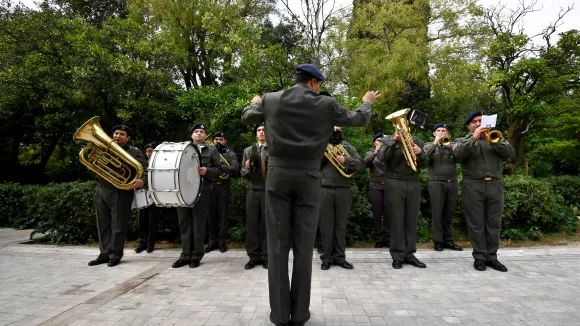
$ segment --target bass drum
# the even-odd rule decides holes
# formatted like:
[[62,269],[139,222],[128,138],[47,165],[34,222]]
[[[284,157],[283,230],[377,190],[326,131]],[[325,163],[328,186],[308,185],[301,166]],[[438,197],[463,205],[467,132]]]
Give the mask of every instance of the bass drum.
[[168,207],[191,207],[195,205],[201,195],[202,179],[198,172],[198,168],[200,167],[201,157],[197,147],[189,142],[174,143],[170,142],[163,142],[154,149],[149,164],[148,172],[149,190],[152,200],[157,206]]

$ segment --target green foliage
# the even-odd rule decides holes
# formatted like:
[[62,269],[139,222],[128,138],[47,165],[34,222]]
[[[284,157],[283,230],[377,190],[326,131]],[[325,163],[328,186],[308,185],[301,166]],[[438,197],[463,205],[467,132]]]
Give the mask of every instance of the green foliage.
[[9,226],[21,229],[33,227],[35,226],[37,222],[33,217],[28,214],[27,209],[36,193],[40,187],[35,185],[22,185],[10,183],[8,184],[0,184],[0,226]]

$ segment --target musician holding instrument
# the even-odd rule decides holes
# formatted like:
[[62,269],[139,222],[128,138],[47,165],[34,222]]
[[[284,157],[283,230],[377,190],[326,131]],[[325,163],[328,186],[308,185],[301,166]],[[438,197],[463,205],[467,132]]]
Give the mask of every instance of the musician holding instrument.
[[209,243],[205,250],[208,253],[216,249],[223,253],[227,251],[229,209],[230,193],[230,178],[238,176],[240,168],[235,152],[226,146],[227,140],[223,131],[218,131],[213,134],[213,143],[219,153],[222,173],[211,185],[211,194],[210,215],[208,223],[209,229]]
[[322,262],[321,270],[329,270],[332,263],[345,269],[353,269],[353,265],[346,261],[345,247],[346,227],[352,202],[351,181],[354,174],[364,172],[366,166],[354,147],[344,141],[343,134],[341,127],[335,126],[330,138],[327,150],[321,164],[322,182],[322,195],[320,207],[319,220],[322,248],[323,252],[320,257]]
[[[149,253],[153,252],[155,247],[156,237],[158,229],[158,223],[160,216],[160,209],[154,204],[150,205],[150,206],[139,209],[138,214],[138,230],[139,236],[138,245],[134,252],[140,253],[145,250]],[[148,160],[150,160],[155,144],[153,143],[149,143],[144,148],[145,154]]]
[[470,240],[473,249],[474,267],[477,271],[485,271],[487,266],[502,272],[508,272],[507,268],[497,260],[497,251],[499,247],[500,230],[504,204],[504,188],[502,178],[504,161],[512,159],[515,153],[513,147],[504,139],[500,131],[490,131],[490,127],[481,125],[483,112],[479,110],[470,113],[464,123],[470,131],[468,135],[457,140],[457,146],[454,150],[455,159],[461,166],[463,177],[461,184],[465,216]]
[[[131,138],[131,129],[125,125],[118,125],[112,128],[112,142],[116,143],[127,154],[134,159],[138,161],[143,172],[142,176],[131,182],[126,189],[120,189],[115,186],[102,175],[97,174],[98,185],[95,200],[100,253],[97,259],[90,261],[88,265],[93,266],[105,263],[110,267],[118,265],[123,255],[125,240],[131,213],[131,207],[135,193],[134,190],[145,186],[147,182],[147,161],[141,150],[133,146],[128,143]],[[96,154],[89,154],[90,157]]]
[[391,234],[390,253],[393,259],[392,268],[397,269],[403,268],[403,263],[420,268],[426,268],[425,264],[418,260],[414,255],[416,251],[416,237],[421,196],[420,170],[426,163],[426,158],[423,148],[423,141],[410,134],[409,123],[406,116],[409,109],[404,109],[387,116],[393,123],[396,130],[393,136],[386,136],[382,138],[381,148],[379,150],[379,159],[385,163],[386,170],[385,177],[385,190],[387,194],[387,217],[391,222]]
[[[310,319],[309,307],[310,303],[313,249],[321,197],[321,174],[319,170],[324,153],[334,126],[364,126],[372,116],[371,106],[380,95],[378,92],[367,92],[363,97],[363,104],[355,110],[351,111],[339,105],[333,97],[319,95],[321,85],[325,78],[317,68],[309,64],[301,64],[296,69],[295,86],[285,90],[254,97],[251,104],[243,110],[242,119],[245,123],[256,124],[265,121],[267,147],[269,154],[266,183],[266,218],[269,270],[268,268],[270,305],[271,309],[270,321],[277,325],[291,322],[300,326]],[[293,249],[294,264],[291,287],[288,274],[288,259],[291,242]]]
[[206,136],[206,126],[202,123],[198,123],[191,129],[191,138],[193,143],[199,150],[201,162],[197,172],[202,178],[202,186],[199,199],[193,207],[177,207],[182,247],[182,252],[179,259],[171,265],[174,268],[179,268],[187,265],[191,268],[196,268],[200,266],[200,262],[205,253],[204,245],[206,226],[206,222],[209,216],[210,203],[211,197],[210,184],[218,179],[221,172],[221,165],[218,150],[213,146],[208,146],[205,142]]
[[378,155],[381,144],[381,140],[384,135],[382,132],[377,132],[373,137],[374,150],[368,151],[365,156],[364,161],[366,165],[370,170],[370,179],[368,185],[373,217],[374,233],[376,242],[375,244],[375,248],[390,247],[390,231],[391,227],[390,220],[387,216],[387,194],[385,190],[385,164],[379,159]]
[[240,172],[242,177],[248,179],[246,199],[246,235],[245,248],[250,260],[244,267],[247,270],[252,269],[257,265],[262,264],[263,268],[268,269],[268,263],[267,238],[266,231],[265,208],[265,179],[262,173],[261,157],[266,145],[265,131],[263,122],[255,125],[253,130],[258,141],[244,150],[242,159],[243,165]]
[[452,148],[456,145],[451,142],[447,125],[443,122],[435,125],[432,129],[433,134],[435,138],[433,142],[427,142],[424,148],[428,161],[429,185],[430,201],[432,213],[432,231],[434,238],[434,251],[441,251],[448,249],[459,251],[464,249],[453,242],[452,226],[455,204],[458,193],[457,172],[453,149]]

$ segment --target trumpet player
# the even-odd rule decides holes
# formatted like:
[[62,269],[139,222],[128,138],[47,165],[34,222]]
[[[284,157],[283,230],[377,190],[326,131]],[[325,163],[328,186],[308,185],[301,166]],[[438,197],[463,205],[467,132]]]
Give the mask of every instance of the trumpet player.
[[429,185],[430,200],[432,211],[432,230],[434,238],[434,250],[441,251],[448,249],[459,251],[464,249],[453,242],[452,228],[454,209],[458,191],[456,164],[452,146],[456,146],[451,143],[447,126],[443,121],[433,126],[432,131],[435,138],[433,142],[426,143],[424,148],[428,161]]
[[379,159],[378,155],[381,144],[381,139],[385,134],[381,132],[377,132],[373,137],[374,150],[368,151],[365,156],[364,160],[366,165],[370,170],[370,179],[368,185],[373,217],[374,231],[376,241],[375,248],[390,247],[390,221],[387,217],[387,211],[385,185],[385,164]]
[[[96,177],[99,184],[95,197],[95,201],[100,254],[96,259],[89,262],[88,265],[93,266],[105,263],[110,267],[118,265],[123,255],[126,234],[131,214],[131,206],[134,196],[134,190],[121,190],[114,187],[111,183],[99,176]],[[128,143],[131,138],[131,129],[125,125],[118,125],[112,128],[112,140],[140,163],[143,168],[144,173],[142,178],[134,180],[133,189],[137,189],[146,185],[147,175],[147,160],[141,150],[133,146]]]
[[[385,163],[386,170],[385,179],[385,190],[387,194],[387,217],[391,222],[391,234],[390,253],[393,260],[392,265],[393,269],[401,269],[404,263],[420,268],[426,268],[425,264],[418,260],[414,255],[416,251],[416,237],[421,196],[420,173],[420,168],[425,167],[426,157],[423,151],[423,143],[419,138],[406,134],[401,135],[400,133],[408,133],[408,122],[403,117],[401,122],[407,126],[396,126],[394,136],[383,136],[381,147],[379,151],[379,159]],[[416,172],[410,166],[404,151],[412,151],[416,157]]]
[[230,178],[238,176],[240,168],[235,152],[226,146],[227,140],[223,131],[218,131],[213,134],[213,142],[220,155],[220,159],[222,174],[215,179],[211,186],[211,193],[210,216],[208,221],[209,231],[209,243],[205,250],[208,253],[216,249],[223,253],[227,251],[228,230],[228,220],[230,193]]
[[479,110],[470,113],[464,123],[470,131],[468,135],[457,140],[457,146],[454,151],[456,161],[460,163],[463,176],[461,184],[465,216],[470,240],[473,249],[474,267],[477,271],[484,271],[487,266],[498,271],[507,272],[507,268],[497,260],[497,251],[499,247],[499,239],[504,203],[504,188],[502,179],[503,163],[513,157],[515,153],[514,148],[504,139],[497,138],[493,141],[487,141],[482,138],[485,134],[489,134],[489,130],[481,125],[483,111]]
[[362,173],[366,168],[365,163],[357,152],[355,148],[344,141],[341,127],[335,126],[330,138],[329,142],[332,147],[346,150],[346,153],[337,153],[329,157],[325,156],[322,160],[321,164],[322,182],[322,192],[319,219],[319,223],[322,247],[322,253],[320,257],[322,261],[321,270],[329,270],[332,263],[345,269],[353,269],[353,265],[346,261],[345,248],[346,225],[352,202],[351,183],[350,177],[357,172]]

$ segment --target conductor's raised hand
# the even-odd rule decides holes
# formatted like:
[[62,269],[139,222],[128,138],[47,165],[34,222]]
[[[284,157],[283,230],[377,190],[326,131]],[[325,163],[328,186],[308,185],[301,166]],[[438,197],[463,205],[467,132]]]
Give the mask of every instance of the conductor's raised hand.
[[378,90],[376,91],[368,91],[362,98],[363,102],[369,102],[373,105],[376,100],[376,99],[380,97],[381,95]]
[[260,96],[256,95],[257,96],[254,96],[251,102],[254,103],[260,103],[262,100]]

